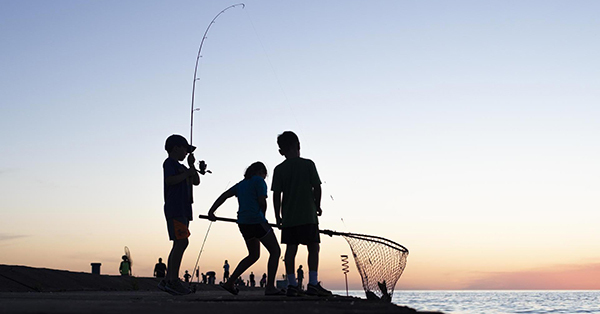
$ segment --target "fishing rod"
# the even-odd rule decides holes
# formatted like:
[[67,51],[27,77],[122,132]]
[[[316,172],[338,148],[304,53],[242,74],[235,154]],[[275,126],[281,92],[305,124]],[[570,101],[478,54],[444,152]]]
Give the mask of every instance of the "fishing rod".
[[197,76],[199,60],[201,57],[201,53],[203,46],[205,40],[210,29],[215,22],[219,16],[229,9],[239,6],[242,6],[242,9],[246,7],[244,3],[238,3],[225,8],[216,15],[209,24],[205,31],[199,47],[195,67],[193,83],[191,99],[190,137],[190,145],[192,145],[193,130],[194,114],[195,111],[199,111],[201,109],[195,107],[194,100],[195,102],[195,95],[196,83],[200,78]]

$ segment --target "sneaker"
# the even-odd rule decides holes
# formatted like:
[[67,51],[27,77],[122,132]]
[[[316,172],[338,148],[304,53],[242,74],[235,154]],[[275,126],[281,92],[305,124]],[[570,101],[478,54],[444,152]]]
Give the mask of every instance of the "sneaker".
[[191,292],[188,288],[184,287],[180,280],[178,280],[174,282],[167,282],[165,286],[165,291],[171,294],[176,295],[186,295],[191,293]]
[[286,295],[286,292],[283,291],[279,289],[275,288],[270,288],[272,289],[265,289],[265,296],[281,296]]
[[303,296],[304,294],[304,292],[297,286],[288,285],[286,293],[286,296],[291,297]]
[[234,295],[238,295],[239,291],[240,290],[235,287],[230,287],[225,284],[221,283],[220,286],[220,287]]
[[306,293],[307,295],[316,296],[331,296],[332,292],[323,288],[319,282],[317,285],[308,284]]
[[160,281],[158,285],[158,288],[163,291],[166,291],[166,282],[164,279]]

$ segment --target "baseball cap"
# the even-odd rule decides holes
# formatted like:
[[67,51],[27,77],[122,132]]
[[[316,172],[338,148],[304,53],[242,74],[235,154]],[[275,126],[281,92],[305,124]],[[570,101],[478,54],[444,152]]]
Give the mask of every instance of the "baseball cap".
[[174,135],[169,136],[166,141],[165,144],[165,149],[168,153],[169,152],[176,146],[180,146],[187,147],[187,151],[188,153],[192,153],[196,148],[195,146],[189,145],[186,139],[182,136],[177,134],[172,134]]

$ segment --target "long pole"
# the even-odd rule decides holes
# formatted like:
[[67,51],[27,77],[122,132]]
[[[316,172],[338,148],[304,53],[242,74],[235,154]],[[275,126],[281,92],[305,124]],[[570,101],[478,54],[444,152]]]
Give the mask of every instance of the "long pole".
[[[365,237],[369,238],[369,241],[378,243],[397,249],[399,249],[408,253],[408,249],[405,247],[395,242],[385,238],[376,236],[360,234],[340,232],[326,229],[319,230],[320,233],[331,236],[335,235],[338,236],[343,236],[357,238],[365,238]],[[232,222],[236,224],[237,220],[232,218],[219,217],[215,217],[217,221]],[[198,218],[210,220],[209,216],[205,215],[199,215]],[[280,228],[280,226],[273,224],[268,224],[272,227],[276,228]],[[390,245],[393,244],[394,246]]]
[[246,5],[243,3],[239,3],[230,6],[224,9],[215,16],[209,24],[205,31],[202,39],[200,45],[197,56],[195,67],[194,75],[192,92],[191,101],[191,107],[190,130],[190,145],[192,144],[193,130],[193,122],[194,112],[200,109],[195,107],[194,103],[195,97],[196,82],[200,79],[197,76],[199,60],[201,56],[201,53],[204,42],[211,27],[215,22],[220,15],[229,9],[241,5],[243,9]]

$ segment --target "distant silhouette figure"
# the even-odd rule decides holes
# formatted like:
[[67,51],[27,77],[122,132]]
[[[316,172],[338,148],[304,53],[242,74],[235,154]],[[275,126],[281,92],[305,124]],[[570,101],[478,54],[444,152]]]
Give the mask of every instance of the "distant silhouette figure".
[[302,265],[299,265],[299,267],[297,271],[297,277],[298,285],[299,289],[302,289],[303,285],[304,272],[302,268]]
[[249,276],[249,282],[251,287],[255,287],[256,283],[255,280],[255,276],[252,271],[251,274]]
[[244,179],[220,195],[208,211],[209,220],[216,221],[215,212],[229,197],[237,196],[239,207],[237,215],[237,221],[238,227],[246,243],[248,254],[245,258],[241,260],[235,269],[230,279],[225,282],[222,286],[224,289],[235,295],[239,293],[234,284],[239,276],[257,261],[260,256],[260,244],[262,243],[269,252],[268,269],[268,280],[265,291],[265,295],[279,295],[283,292],[276,288],[274,284],[276,274],[280,255],[280,248],[275,235],[271,227],[266,220],[265,215],[267,204],[266,200],[267,196],[267,187],[265,181],[267,174],[267,170],[265,166],[262,162],[255,162],[248,167],[244,174]]
[[207,284],[207,275],[203,273],[201,275],[202,279],[202,283],[205,284]]
[[296,134],[290,131],[285,131],[277,137],[277,143],[279,147],[279,153],[285,157],[284,161],[275,167],[273,174],[271,189],[273,193],[273,202],[277,224],[281,226],[281,243],[286,243],[285,262],[285,269],[288,281],[287,296],[296,296],[303,293],[299,289],[295,271],[295,260],[299,244],[307,245],[308,255],[309,280],[306,291],[306,295],[326,296],[333,295],[330,291],[323,288],[318,281],[318,272],[320,244],[320,237],[318,223],[318,216],[322,215],[321,202],[322,191],[321,182],[315,164],[311,159],[300,158],[300,143]]
[[225,260],[223,268],[224,268],[223,282],[225,282],[229,279],[230,275],[230,265],[229,265],[227,260]]
[[190,281],[191,276],[188,272],[188,270],[186,270],[184,276],[183,276],[186,283],[189,283]]
[[216,273],[214,271],[210,271],[206,273],[208,284],[213,285],[215,284],[216,277]]
[[124,276],[131,276],[131,265],[127,256],[123,254],[119,269],[121,275]]
[[260,281],[260,287],[263,288],[265,287],[267,281],[267,277],[266,273],[264,273]]
[[165,265],[162,261],[162,258],[159,258],[157,264],[155,264],[154,272],[154,276],[158,278],[164,278],[166,274],[167,268],[166,263]]
[[[196,159],[193,154],[195,147],[190,145],[184,137],[180,135],[173,134],[166,139],[165,148],[168,154],[168,158],[163,163],[164,205],[164,210],[169,238],[173,243],[168,259],[168,267],[165,279],[160,282],[158,288],[174,295],[183,295],[191,293],[190,289],[184,287],[179,278],[180,268],[183,255],[189,243],[189,223],[192,219],[192,206],[193,200],[192,185],[200,185],[200,178],[194,164]],[[202,174],[206,166],[201,160],[199,170]],[[186,155],[189,168],[181,164],[180,161],[186,160]]]

